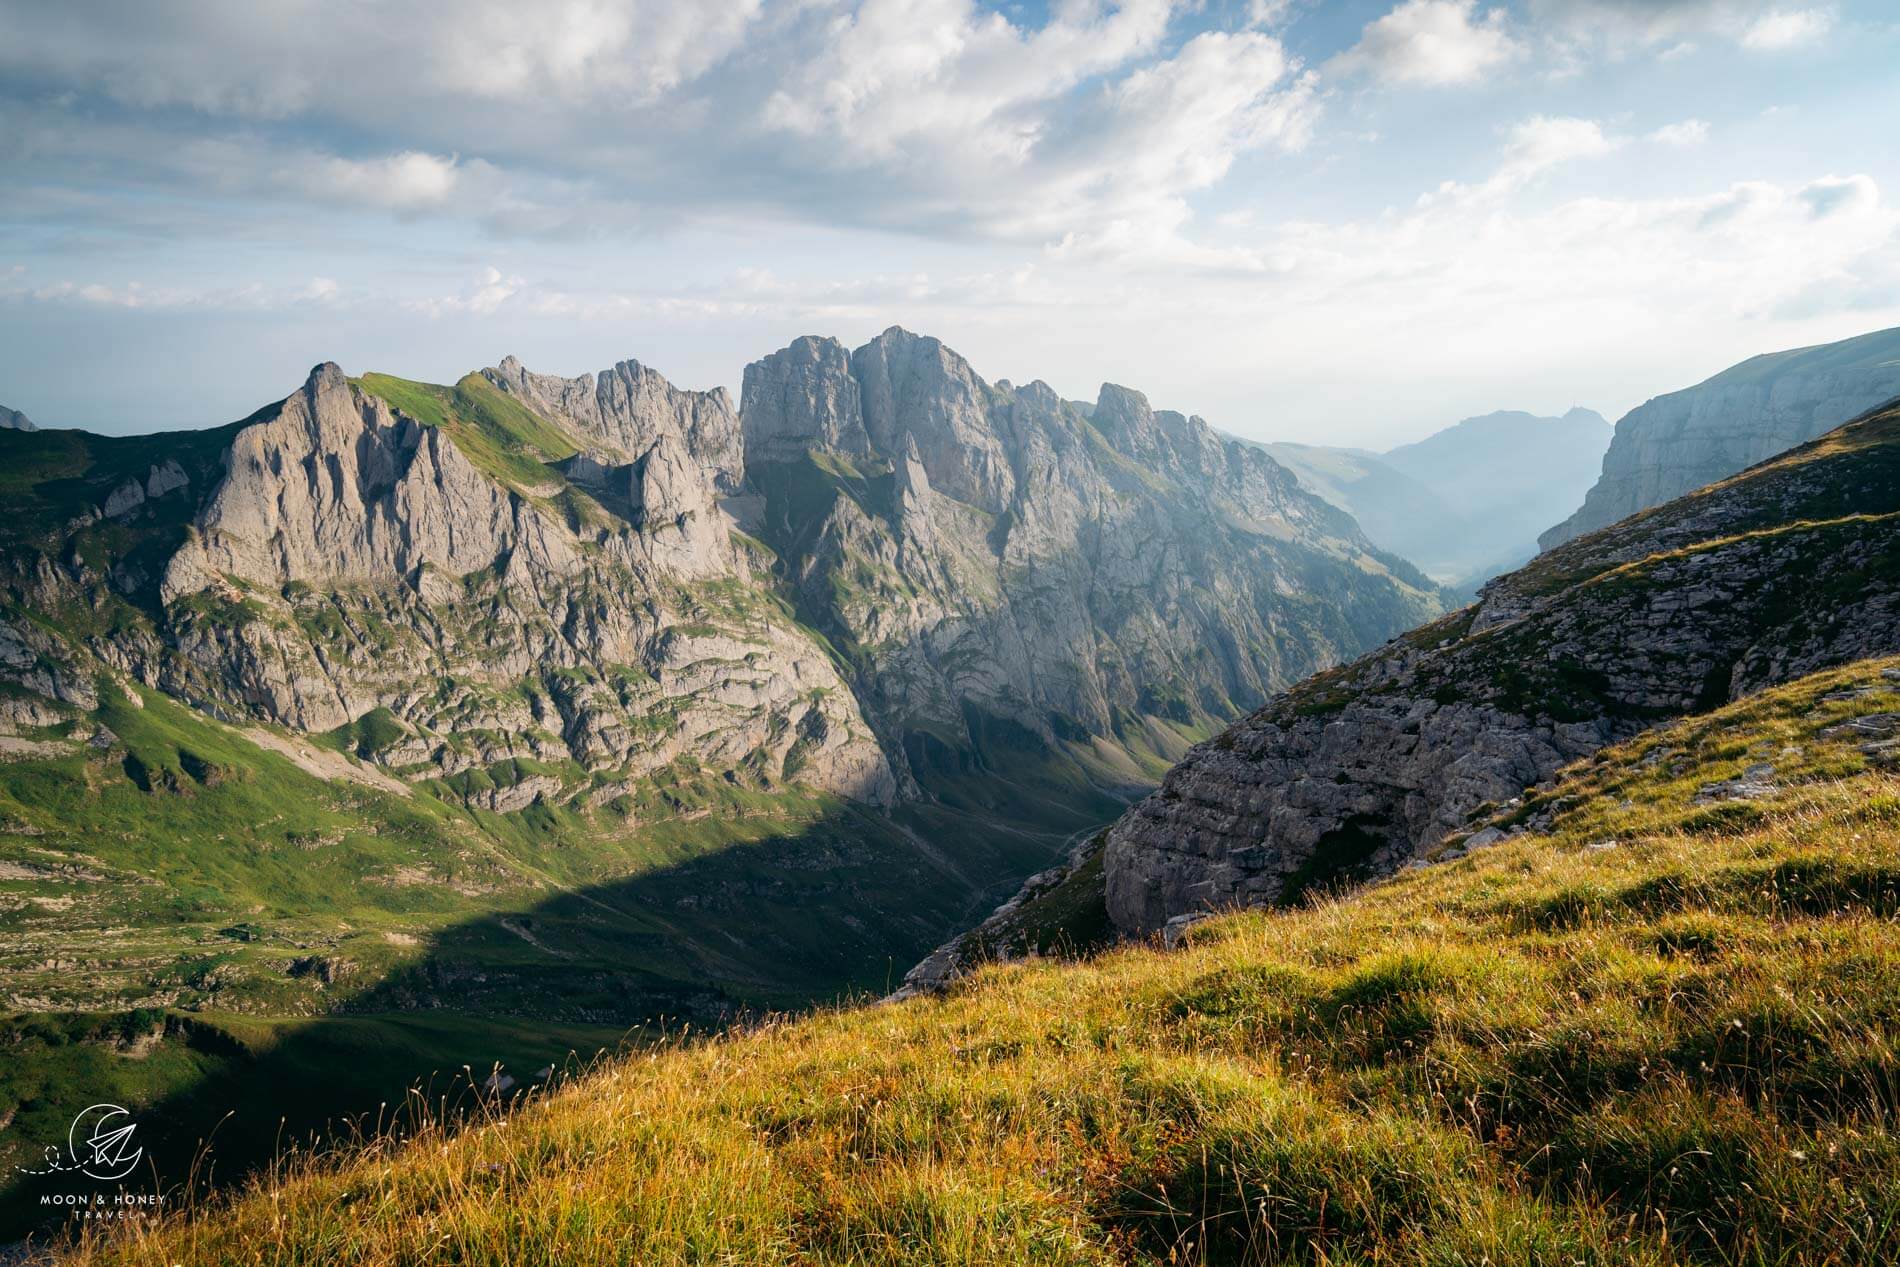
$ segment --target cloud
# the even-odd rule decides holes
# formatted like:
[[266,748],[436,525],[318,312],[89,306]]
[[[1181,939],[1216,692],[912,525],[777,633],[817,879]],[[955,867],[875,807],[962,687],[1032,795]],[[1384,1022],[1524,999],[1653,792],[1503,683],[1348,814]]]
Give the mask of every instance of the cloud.
[[201,312],[217,313],[281,311],[314,299],[307,288],[292,289],[252,283],[240,285],[148,285],[138,279],[119,282],[79,282],[64,280],[42,285],[17,284],[0,286],[0,300],[26,301],[46,305],[158,313]]
[[1417,206],[1424,207],[1447,202],[1471,205],[1498,201],[1520,190],[1543,173],[1573,161],[1602,156],[1623,145],[1623,138],[1606,134],[1598,121],[1573,117],[1539,116],[1520,121],[1510,129],[1498,163],[1491,176],[1475,185],[1448,180],[1418,198]]
[[[436,156],[412,150],[379,158],[359,160],[330,156],[313,158],[300,167],[282,172],[282,182],[318,199],[400,210],[412,210],[443,206],[456,193],[465,173],[459,168],[457,156]],[[485,164],[476,164],[477,169],[489,170]]]
[[1530,0],[1529,14],[1541,25],[1579,37],[1594,37],[1613,43],[1633,42],[1655,44],[1704,33],[1730,21],[1735,10],[1748,6],[1731,0]]
[[552,102],[647,102],[696,79],[738,49],[763,10],[761,0],[547,0],[528,11],[509,0],[451,0],[426,6],[284,0],[264,6],[248,0],[200,0],[184,10],[163,11],[140,0],[95,0],[84,5],[9,5],[7,44],[0,48],[0,67],[23,83],[51,80],[95,88],[120,103],[141,108],[184,107],[209,114],[268,120],[313,112],[334,112],[369,121],[393,104],[451,97],[529,106]]
[[1522,121],[1513,127],[1505,153],[1506,159],[1503,171],[1527,178],[1555,166],[1580,158],[1598,157],[1609,152],[1621,143],[1605,134],[1599,122],[1585,118],[1540,116]]
[[[105,1],[87,6],[26,6],[0,53],[0,71],[30,90],[0,99],[0,127],[34,158],[25,213],[66,227],[92,216],[158,234],[185,216],[239,216],[244,201],[290,199],[407,217],[455,216],[500,236],[586,239],[727,217],[895,229],[939,237],[1053,244],[1071,233],[1104,237],[1133,225],[1150,240],[1185,222],[1182,200],[1222,180],[1240,154],[1303,145],[1320,106],[1314,79],[1261,29],[1174,29],[1193,0],[1062,0],[1033,22],[969,0],[718,0],[692,6],[630,0],[560,3],[529,16],[499,0],[462,0],[447,17],[299,0],[266,7],[211,0],[159,22],[145,5]],[[127,186],[165,198],[116,198]],[[1271,21],[1271,4],[1245,16]]]
[[1692,118],[1661,127],[1650,133],[1647,139],[1655,143],[1671,147],[1684,148],[1704,144],[1710,133],[1710,125],[1704,120]]
[[1000,14],[980,12],[970,0],[866,0],[856,11],[834,18],[816,55],[794,66],[764,104],[767,128],[829,139],[851,160],[883,160],[918,142],[973,160],[1022,161],[1029,157],[1050,122],[1037,107],[1056,99],[1086,77],[1115,69],[1156,47],[1171,11],[1168,0],[1137,0],[1110,11],[1090,4],[1065,6],[1046,26],[1032,31],[1017,27]]
[[438,318],[452,314],[492,315],[526,290],[528,286],[526,279],[518,275],[505,275],[492,265],[484,268],[473,283],[456,294],[415,297],[401,301],[405,308],[431,318]]
[[1779,51],[1815,42],[1827,33],[1833,23],[1832,13],[1821,9],[1789,10],[1776,9],[1764,15],[1748,26],[1741,36],[1741,43],[1749,48],[1761,51]]
[[1662,46],[1662,56],[1678,56],[1693,46],[1687,42],[1699,36],[1730,40],[1757,50],[1775,50],[1793,47],[1819,38],[1834,24],[1832,8],[1782,9],[1771,0],[1530,0],[1529,13],[1536,24],[1572,45],[1602,45],[1614,52]]
[[1284,19],[1292,4],[1292,0],[1248,0],[1247,17],[1248,24],[1253,27],[1266,28],[1277,25]]
[[1444,86],[1469,83],[1522,53],[1522,47],[1506,32],[1506,12],[1501,8],[1478,14],[1476,0],[1408,0],[1366,26],[1357,44],[1334,60],[1333,68],[1348,73],[1367,73],[1389,84]]

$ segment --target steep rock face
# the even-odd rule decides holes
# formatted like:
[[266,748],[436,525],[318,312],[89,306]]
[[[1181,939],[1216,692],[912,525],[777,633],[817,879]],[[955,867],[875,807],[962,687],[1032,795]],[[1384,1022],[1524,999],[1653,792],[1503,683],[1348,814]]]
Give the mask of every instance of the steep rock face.
[[1043,384],[987,383],[941,342],[893,329],[851,355],[832,340],[805,339],[748,369],[742,405],[749,478],[766,499],[762,526],[805,615],[853,660],[858,693],[895,762],[917,769],[956,768],[985,749],[1115,741],[1150,751],[1180,748],[1179,728],[1205,727],[1285,683],[1434,612],[1430,584],[1372,549],[1347,516],[1310,495],[1265,455],[1219,439],[1201,420],[1151,410],[1141,394],[1108,385],[1090,420]]
[[1779,460],[1567,545],[1486,587],[1480,605],[1425,626],[1348,666],[1312,678],[1194,751],[1110,831],[1105,863],[1108,910],[1124,931],[1155,931],[1173,917],[1223,906],[1288,900],[1316,883],[1388,873],[1581,755],[1660,720],[1704,709],[1825,666],[1900,649],[1900,408],[1854,423]]
[[1546,550],[1688,491],[1726,477],[1824,433],[1859,414],[1900,396],[1900,328],[1830,344],[1753,357],[1691,388],[1658,397],[1631,411],[1618,423],[1599,477],[1574,515],[1540,535],[1539,545]]
[[[199,454],[196,480],[173,460],[110,489],[99,507],[10,556],[12,604],[40,611],[92,609],[150,586],[150,607],[69,652],[231,719],[255,718],[309,732],[347,730],[361,754],[406,777],[444,777],[487,809],[519,809],[544,795],[600,802],[639,792],[642,779],[670,767],[736,772],[765,789],[791,783],[885,804],[897,787],[872,733],[823,650],[751,587],[755,578],[716,510],[715,473],[690,454],[691,437],[662,426],[633,460],[611,467],[581,456],[555,466],[493,449],[499,441],[456,416],[428,425],[324,364],[283,404],[222,435],[222,448]],[[106,575],[95,571],[71,535],[112,517],[142,541]],[[159,577],[142,580],[135,559],[163,558]],[[487,470],[470,457],[458,435],[487,455]]]
[[241,430],[227,453],[225,478],[199,517],[194,535],[168,565],[161,593],[167,603],[204,590],[222,576],[275,590],[293,581],[314,584],[372,583],[409,575],[426,566],[457,577],[493,566],[505,553],[524,552],[524,565],[559,575],[576,561],[562,529],[476,470],[442,431],[398,414],[387,402],[352,387],[336,364],[316,367],[302,390],[286,400],[275,418]]
[[741,416],[745,450],[760,460],[796,460],[814,448],[855,458],[872,456],[872,447],[864,426],[859,384],[851,374],[849,356],[836,340],[807,336],[745,368]]
[[656,443],[667,436],[707,472],[717,493],[736,493],[743,481],[743,448],[738,419],[725,388],[700,393],[678,389],[657,372],[633,360],[622,361],[602,373],[570,379],[530,372],[512,355],[481,374],[491,383],[519,399],[537,414],[567,424],[593,446],[604,447],[612,456],[631,457],[645,453]]
[[1011,504],[1016,477],[1002,439],[989,420],[989,389],[963,359],[937,341],[893,330],[852,353],[850,373],[859,385],[865,428],[875,452],[888,458],[900,453],[907,442],[914,445],[935,486],[950,496],[992,514],[1000,514]]
[[[642,796],[666,770],[769,789],[792,782],[879,803],[931,777],[1009,776],[1058,752],[1064,793],[1092,814],[1153,777],[1194,738],[1279,686],[1433,613],[1437,595],[1273,462],[1125,389],[1105,386],[1093,422],[1042,384],[988,383],[939,342],[893,330],[852,354],[831,340],[804,339],[748,369],[743,425],[722,393],[683,393],[634,361],[576,380],[533,374],[514,359],[446,387],[319,366],[299,392],[239,425],[187,437],[45,441],[79,465],[30,526],[7,536],[10,603],[72,613],[71,680],[87,661],[230,720],[257,720],[327,736],[400,777],[437,779],[489,808]],[[740,506],[766,544],[731,532],[727,510]]]
[[0,405],[0,429],[27,431],[33,431],[38,429],[25,413]]

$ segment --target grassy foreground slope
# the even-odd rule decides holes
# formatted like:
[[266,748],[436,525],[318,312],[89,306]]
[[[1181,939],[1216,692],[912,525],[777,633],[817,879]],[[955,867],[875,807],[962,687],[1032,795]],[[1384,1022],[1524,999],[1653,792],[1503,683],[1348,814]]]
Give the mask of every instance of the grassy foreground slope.
[[834,1013],[630,1057],[481,1127],[296,1166],[234,1200],[74,1248],[76,1263],[1266,1262],[1359,1263],[1885,1263],[1900,1257],[1900,1063],[1900,779],[1889,760],[1900,698],[1900,660],[1824,672],[1602,751],[1525,809],[1544,829],[1336,900],[1201,924],[1179,950],[1127,949],[1084,962],[1023,964],[980,971],[944,997]]

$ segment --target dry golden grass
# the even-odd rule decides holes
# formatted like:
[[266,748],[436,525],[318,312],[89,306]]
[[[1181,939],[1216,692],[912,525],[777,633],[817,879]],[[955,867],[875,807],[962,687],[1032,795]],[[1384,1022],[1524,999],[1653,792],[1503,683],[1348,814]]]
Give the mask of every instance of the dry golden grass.
[[[962,1263],[1888,1263],[1900,1258],[1900,1136],[1894,1131],[1900,1028],[1900,779],[1869,766],[1854,736],[1819,736],[1844,718],[1900,709],[1890,661],[1820,675],[1605,752],[1544,799],[1564,806],[1552,829],[1303,910],[1235,915],[1200,927],[1183,950],[1125,949],[1084,962],[996,966],[942,999],[840,1010],[615,1060],[538,1101],[470,1127],[288,1164],[244,1193],[71,1247],[73,1263],[413,1264]],[[1771,762],[1778,795],[1724,806],[1693,803],[1697,788]]]

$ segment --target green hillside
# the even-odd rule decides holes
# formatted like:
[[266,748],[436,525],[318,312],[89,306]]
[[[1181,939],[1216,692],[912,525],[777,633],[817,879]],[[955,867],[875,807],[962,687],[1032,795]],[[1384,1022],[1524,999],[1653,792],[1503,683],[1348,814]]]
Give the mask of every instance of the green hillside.
[[[590,809],[581,793],[504,814],[469,808],[444,779],[404,787],[309,736],[219,724],[156,693],[107,693],[95,712],[44,730],[49,756],[9,754],[0,779],[0,1092],[0,1231],[22,1232],[43,1222],[32,1182],[15,1174],[87,1104],[111,1098],[141,1112],[162,1175],[177,1179],[214,1126],[225,1175],[268,1157],[287,1116],[291,1136],[400,1098],[411,1083],[500,1062],[524,1071],[615,1046],[641,1023],[717,1027],[749,1013],[888,989],[915,960],[1005,896],[998,881],[1036,868],[1070,834],[1111,810],[1014,801],[1000,782],[986,814],[909,804],[888,815],[833,798],[751,787],[680,766],[626,796]],[[921,841],[956,840],[954,859]]]
[[[1518,812],[1548,827],[1333,901],[1203,923],[1177,952],[1143,949],[984,970],[942,998],[833,1012],[616,1059],[533,1105],[461,1132],[290,1166],[237,1200],[81,1245],[72,1262],[583,1263],[1888,1263],[1900,1254],[1900,1134],[1894,1130],[1900,1032],[1900,780],[1890,759],[1900,701],[1900,660],[1823,672],[1598,753]],[[1768,756],[1776,777],[1734,790]]]

